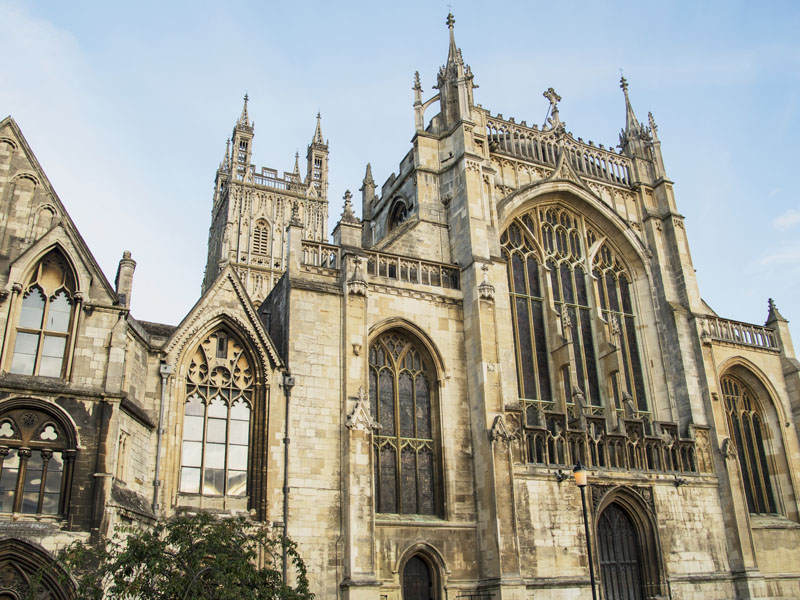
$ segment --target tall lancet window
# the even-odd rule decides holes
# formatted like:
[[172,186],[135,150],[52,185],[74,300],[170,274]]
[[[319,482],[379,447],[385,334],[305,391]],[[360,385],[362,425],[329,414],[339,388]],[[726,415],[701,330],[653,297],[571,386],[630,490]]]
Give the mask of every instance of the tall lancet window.
[[71,268],[59,250],[53,250],[44,257],[34,270],[23,293],[16,328],[10,372],[26,375],[60,377],[64,374],[73,321],[75,281]]
[[242,344],[223,328],[208,336],[196,349],[189,365],[184,410],[180,492],[216,496],[244,496],[247,492],[247,475],[249,454],[250,426],[253,398],[253,371]]
[[376,511],[381,513],[434,514],[439,512],[440,499],[437,463],[435,404],[436,384],[435,374],[427,353],[418,342],[397,331],[391,331],[382,335],[371,344],[369,356],[369,381],[371,414],[381,426],[374,438],[375,498]]
[[778,513],[771,480],[769,464],[765,447],[765,428],[764,417],[756,397],[746,385],[730,375],[721,377],[721,385],[726,409],[729,432],[737,451],[748,508],[751,513]]
[[509,287],[511,294],[511,311],[514,328],[519,397],[526,400],[536,400],[547,403],[552,402],[546,335],[544,321],[544,296],[541,275],[543,271],[541,261],[530,240],[531,236],[530,231],[520,223],[513,223],[501,236],[502,252],[508,264]]
[[[538,209],[535,215],[538,219],[538,228],[550,276],[554,304],[564,323],[570,328],[575,360],[574,368],[578,390],[572,390],[566,399],[568,405],[573,403],[577,391],[583,392],[587,404],[601,406],[601,401],[591,320],[590,301],[587,286],[586,260],[581,232],[582,224],[578,216],[562,207],[549,206]],[[529,227],[535,227],[531,213],[523,217],[523,222]]]
[[[623,412],[622,399],[627,393],[635,402],[636,409],[643,412],[648,410],[642,366],[636,332],[636,321],[629,273],[616,252],[605,241],[594,255],[592,269],[597,285],[599,305],[604,319],[608,324],[610,333],[621,353],[620,370],[610,376],[611,393],[618,411]],[[600,236],[590,228],[587,232],[587,242],[591,247]]]

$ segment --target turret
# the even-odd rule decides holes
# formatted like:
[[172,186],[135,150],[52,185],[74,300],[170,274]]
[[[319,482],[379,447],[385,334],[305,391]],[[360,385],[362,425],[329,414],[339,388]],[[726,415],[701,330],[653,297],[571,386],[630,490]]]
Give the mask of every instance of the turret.
[[115,279],[115,289],[121,305],[130,308],[130,303],[132,288],[132,282],[136,263],[131,257],[131,252],[127,250],[123,252],[123,256],[119,263]]
[[321,116],[318,112],[315,132],[312,141],[307,150],[307,172],[306,185],[312,185],[316,188],[318,196],[322,199],[327,199],[328,177],[328,144],[324,139],[321,132]]

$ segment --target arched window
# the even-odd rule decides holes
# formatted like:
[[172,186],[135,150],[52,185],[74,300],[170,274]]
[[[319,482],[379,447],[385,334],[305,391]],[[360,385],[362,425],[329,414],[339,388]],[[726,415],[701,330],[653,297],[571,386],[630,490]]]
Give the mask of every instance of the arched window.
[[270,252],[269,243],[269,226],[267,222],[263,220],[258,220],[254,229],[253,237],[252,252],[263,256],[268,256]]
[[180,492],[216,496],[246,496],[251,414],[253,403],[253,371],[242,344],[225,329],[219,329],[207,337],[196,349],[189,365],[184,410]]
[[[507,263],[519,397],[527,413],[526,422],[529,426],[545,426],[536,411],[555,409],[557,399],[563,398],[569,412],[577,416],[579,401],[593,414],[601,414],[606,395],[614,400],[616,409],[621,412],[625,399],[634,399],[640,417],[647,419],[647,402],[636,324],[630,273],[609,241],[601,239],[587,219],[558,204],[540,206],[514,219],[500,237],[501,248]],[[602,357],[598,356],[598,335],[613,344],[615,356],[604,350]]]
[[74,434],[65,422],[42,408],[23,401],[13,401],[0,405],[0,512],[39,515],[63,515],[66,511],[73,460],[76,446]]
[[408,218],[410,213],[408,208],[402,200],[397,200],[391,211],[389,222],[389,231],[392,231],[396,227],[405,222]]
[[53,249],[35,268],[23,292],[17,319],[14,346],[10,368],[11,373],[57,377],[62,377],[66,368],[66,360],[73,323],[75,283],[71,268],[61,253]]
[[53,558],[40,548],[19,539],[7,538],[0,541],[0,600],[17,600],[34,597],[38,600],[67,600],[73,597],[73,590],[70,577]]
[[[611,332],[621,352],[621,367],[611,379],[611,392],[617,411],[622,411],[622,396],[627,393],[633,399],[639,411],[648,411],[644,381],[635,325],[635,317],[630,282],[630,276],[617,254],[607,243],[603,243],[594,256],[592,271],[597,284],[599,306],[605,319],[610,326]],[[590,228],[587,232],[587,243],[593,244],[598,235]]]
[[725,404],[729,432],[737,450],[748,508],[751,513],[778,513],[772,486],[768,461],[764,443],[764,416],[754,394],[742,381],[729,375],[721,377],[721,386]]
[[437,426],[434,409],[436,388],[435,372],[427,353],[418,342],[398,331],[391,331],[382,335],[371,344],[369,358],[369,381],[371,414],[381,427],[374,437],[376,509],[380,513],[437,514],[440,504],[438,478],[438,453],[435,437]]

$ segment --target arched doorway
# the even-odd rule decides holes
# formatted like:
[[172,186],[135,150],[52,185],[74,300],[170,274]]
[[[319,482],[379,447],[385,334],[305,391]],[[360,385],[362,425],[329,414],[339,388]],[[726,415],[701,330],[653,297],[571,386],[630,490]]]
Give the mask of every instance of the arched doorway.
[[643,579],[641,560],[641,545],[634,524],[626,512],[617,503],[612,503],[600,515],[597,526],[598,534],[599,560],[605,600],[644,600]]
[[434,600],[433,585],[433,581],[430,569],[426,561],[416,554],[408,560],[404,566],[402,580],[402,596],[403,600]]

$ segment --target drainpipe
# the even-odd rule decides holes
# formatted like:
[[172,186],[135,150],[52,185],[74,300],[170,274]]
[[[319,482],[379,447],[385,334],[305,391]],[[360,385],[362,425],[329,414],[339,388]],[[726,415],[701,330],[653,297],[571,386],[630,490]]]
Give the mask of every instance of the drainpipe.
[[154,487],[152,508],[157,517],[159,506],[158,501],[160,486],[160,472],[161,452],[164,429],[164,420],[167,380],[172,371],[172,367],[162,360],[160,367],[160,371],[162,383],[161,388],[161,397],[159,417],[157,433],[157,443],[155,471],[153,486]]
[[285,397],[285,422],[284,445],[284,467],[283,496],[283,531],[284,541],[282,549],[282,575],[284,584],[287,584],[287,549],[289,508],[289,443],[290,445],[289,431],[290,401],[292,388],[295,384],[295,378],[286,372],[283,377],[283,386]]

